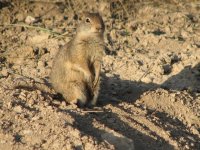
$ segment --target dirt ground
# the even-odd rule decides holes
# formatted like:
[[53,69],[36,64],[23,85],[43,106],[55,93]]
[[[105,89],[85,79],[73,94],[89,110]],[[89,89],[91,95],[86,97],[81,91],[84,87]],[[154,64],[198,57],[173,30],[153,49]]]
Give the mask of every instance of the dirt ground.
[[[34,1],[12,0],[0,0],[0,150],[24,150],[43,149],[68,150],[72,149],[79,150],[104,150],[108,149],[127,150],[171,150],[175,149],[192,150],[200,150],[200,1],[196,0],[119,0],[111,1],[87,0],[60,0],[54,1],[46,0]],[[82,109],[69,105],[57,96],[49,83],[48,77],[51,70],[52,61],[60,47],[69,41],[75,33],[75,28],[79,21],[79,14],[85,10],[93,12],[100,12],[104,20],[106,27],[105,40],[106,46],[101,75],[102,79],[98,106],[93,109]]]

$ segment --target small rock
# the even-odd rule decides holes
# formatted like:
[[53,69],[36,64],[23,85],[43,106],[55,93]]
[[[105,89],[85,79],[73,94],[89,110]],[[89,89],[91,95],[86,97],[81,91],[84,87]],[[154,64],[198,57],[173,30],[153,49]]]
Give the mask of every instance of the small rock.
[[[194,137],[190,136],[187,136],[188,138],[189,139],[194,142],[195,142],[195,141]],[[192,144],[192,143],[191,142],[191,144]],[[193,142],[193,144],[194,144],[194,143]]]
[[66,106],[66,102],[64,101],[62,101],[61,104],[61,106],[65,107]]
[[72,143],[70,143],[66,145],[66,149],[69,150],[70,150],[74,149],[72,145],[70,144]]
[[[111,42],[110,40],[116,40],[117,38],[116,29],[115,31],[114,29],[110,31],[109,37],[110,37],[109,42]],[[111,44],[112,44],[113,43],[111,43]]]
[[6,57],[2,56],[0,56],[0,63],[5,63],[6,61]]
[[170,100],[173,102],[176,102],[176,98],[174,97],[173,96]]
[[16,106],[15,108],[14,106],[14,111],[18,113],[21,113],[22,111],[22,110],[21,106]]
[[29,135],[33,132],[30,130],[24,130],[23,133],[25,134],[29,134]]
[[145,83],[152,83],[152,79],[148,77],[144,77],[144,79],[143,77],[141,81]]
[[61,102],[56,100],[52,102],[54,103],[52,104],[59,105],[61,104]]
[[44,102],[44,106],[48,106],[50,104],[48,102]]
[[115,149],[118,150],[134,150],[135,148],[134,149],[134,144],[132,140],[133,139],[130,139],[112,130],[111,132],[107,133],[105,133],[101,135],[102,139],[113,145],[114,145]]
[[181,100],[181,104],[184,105],[185,105],[185,101],[183,100]]
[[42,61],[38,61],[38,68],[40,68],[40,69],[45,67],[45,63]]
[[188,32],[184,31],[185,30],[182,30],[181,35],[185,38],[189,37],[188,36]]
[[192,133],[198,135],[199,135],[199,131],[198,130],[196,127],[192,126],[191,129]]
[[27,16],[25,20],[25,23],[29,24],[33,23],[36,19],[35,18],[31,16]]
[[12,108],[12,102],[8,102],[7,105],[9,110],[10,109]]
[[181,60],[180,56],[174,54],[174,55],[171,56],[171,64],[172,64],[176,63]]
[[51,106],[47,106],[47,109],[52,110],[54,108]]
[[172,92],[171,97],[175,98],[177,96],[175,95],[177,94],[173,93]]
[[88,143],[88,142],[84,144],[84,149],[89,150],[90,150],[94,149],[94,145],[90,143]]
[[163,74],[167,74],[171,73],[172,67],[171,65],[167,64],[166,64],[162,66],[163,70]]
[[30,106],[34,105],[35,102],[33,98],[32,97],[29,101]]
[[188,144],[186,145],[185,146],[186,149],[190,149],[189,145]]
[[1,71],[1,74],[5,77],[7,77],[9,74],[8,69],[4,67],[3,67]]
[[21,92],[21,90],[20,89],[16,89],[13,93],[13,96],[19,96]]
[[190,143],[191,146],[194,147],[194,143]]
[[22,100],[26,100],[26,95],[20,93],[19,98]]
[[106,76],[108,77],[112,77],[114,76],[110,73],[106,73]]
[[39,116],[35,116],[31,119],[32,121],[39,120],[43,117]]
[[117,53],[119,57],[125,57],[125,53],[122,51],[118,51],[118,53]]
[[42,92],[40,90],[36,90],[36,91],[38,95],[42,95]]

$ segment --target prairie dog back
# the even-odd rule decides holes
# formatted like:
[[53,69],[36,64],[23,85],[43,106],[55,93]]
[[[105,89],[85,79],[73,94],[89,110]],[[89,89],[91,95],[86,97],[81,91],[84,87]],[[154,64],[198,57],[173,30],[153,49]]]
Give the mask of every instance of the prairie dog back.
[[76,34],[70,42],[69,42],[61,49],[59,51],[55,58],[50,76],[50,79],[54,88],[56,92],[62,94],[66,101],[70,103],[76,104],[80,107],[86,106],[94,106],[97,101],[99,91],[100,77],[101,64],[102,58],[104,54],[104,41],[103,36],[105,28],[102,18],[98,13],[89,13],[87,12],[82,14],[83,16],[81,23],[77,26]]

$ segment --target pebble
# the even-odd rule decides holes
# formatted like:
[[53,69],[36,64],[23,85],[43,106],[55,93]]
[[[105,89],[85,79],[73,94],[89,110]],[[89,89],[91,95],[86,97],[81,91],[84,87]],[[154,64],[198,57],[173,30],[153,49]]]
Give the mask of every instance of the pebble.
[[94,145],[88,142],[83,145],[85,146],[84,149],[85,149],[88,150],[86,149],[90,150],[94,149]]
[[44,102],[44,106],[48,106],[50,104],[48,102]]
[[114,145],[115,149],[120,150],[135,150],[134,144],[132,139],[130,139],[112,130],[111,132],[107,133],[105,133],[101,135],[102,139],[106,141],[112,145]]
[[47,106],[47,109],[52,110],[54,108],[51,106]]
[[194,147],[194,143],[189,144],[193,147]]
[[[188,138],[189,139],[194,142],[195,142],[195,141],[194,137],[190,136],[187,136]],[[192,144],[192,143],[191,142],[191,144]],[[193,142],[193,144],[194,144],[194,143]]]
[[190,149],[189,145],[185,145],[186,150],[187,149]]
[[144,77],[144,79],[143,77],[141,81],[145,83],[151,83],[152,81],[152,79],[148,77]]
[[184,105],[185,105],[185,100],[181,100],[181,104]]
[[1,71],[1,74],[6,77],[9,75],[8,68],[7,70],[4,66]]
[[21,89],[16,89],[15,91],[14,89],[13,96],[19,96],[21,92]]
[[56,100],[55,101],[54,99],[53,104],[58,105],[62,104],[61,103],[60,101]]
[[39,120],[43,117],[39,116],[35,116],[31,119],[32,121]]
[[109,77],[113,77],[113,74],[109,73],[106,73],[106,76]]
[[23,91],[22,90],[19,96],[24,97],[26,97],[26,93]]
[[25,96],[22,94],[20,94],[19,97],[21,100],[26,100],[26,96]]
[[37,94],[40,95],[43,93],[39,90],[36,90]]
[[41,69],[45,67],[45,63],[42,61],[38,61],[38,68]]
[[20,113],[22,112],[22,110],[21,106],[15,106],[14,109],[15,112]]
[[171,73],[172,67],[171,65],[167,64],[166,64],[162,66],[163,70],[163,73],[161,74],[167,74]]
[[35,102],[33,98],[32,98],[28,100],[30,101],[29,102],[30,106],[34,105]]
[[110,32],[110,34],[109,34],[111,38],[111,40],[116,40],[117,38],[116,30],[114,29],[113,28]]
[[61,104],[61,106],[65,107],[66,106],[66,102],[64,101],[62,101]]
[[171,57],[171,62],[172,64],[177,62],[181,60],[181,57],[177,55],[173,54]]
[[171,97],[170,99],[172,102],[176,102],[176,98],[175,97]]
[[171,97],[175,98],[176,96],[175,92],[174,94],[173,92],[171,95],[170,93]]
[[199,135],[199,132],[197,128],[193,126],[190,128],[193,134]]
[[189,37],[188,36],[188,33],[186,31],[182,30],[181,35],[185,38]]
[[26,134],[30,135],[32,132],[31,130],[23,130],[23,133]]
[[25,20],[25,23],[30,24],[34,22],[35,20],[35,18],[31,16],[27,16]]
[[12,102],[8,102],[7,105],[9,110],[10,109],[12,108]]

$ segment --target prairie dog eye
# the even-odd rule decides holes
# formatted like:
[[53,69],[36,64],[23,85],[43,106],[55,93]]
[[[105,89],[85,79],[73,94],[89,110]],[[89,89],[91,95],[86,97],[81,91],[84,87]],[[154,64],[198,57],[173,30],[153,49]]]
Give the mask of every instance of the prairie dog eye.
[[85,22],[88,23],[90,23],[92,21],[88,18],[86,18]]

